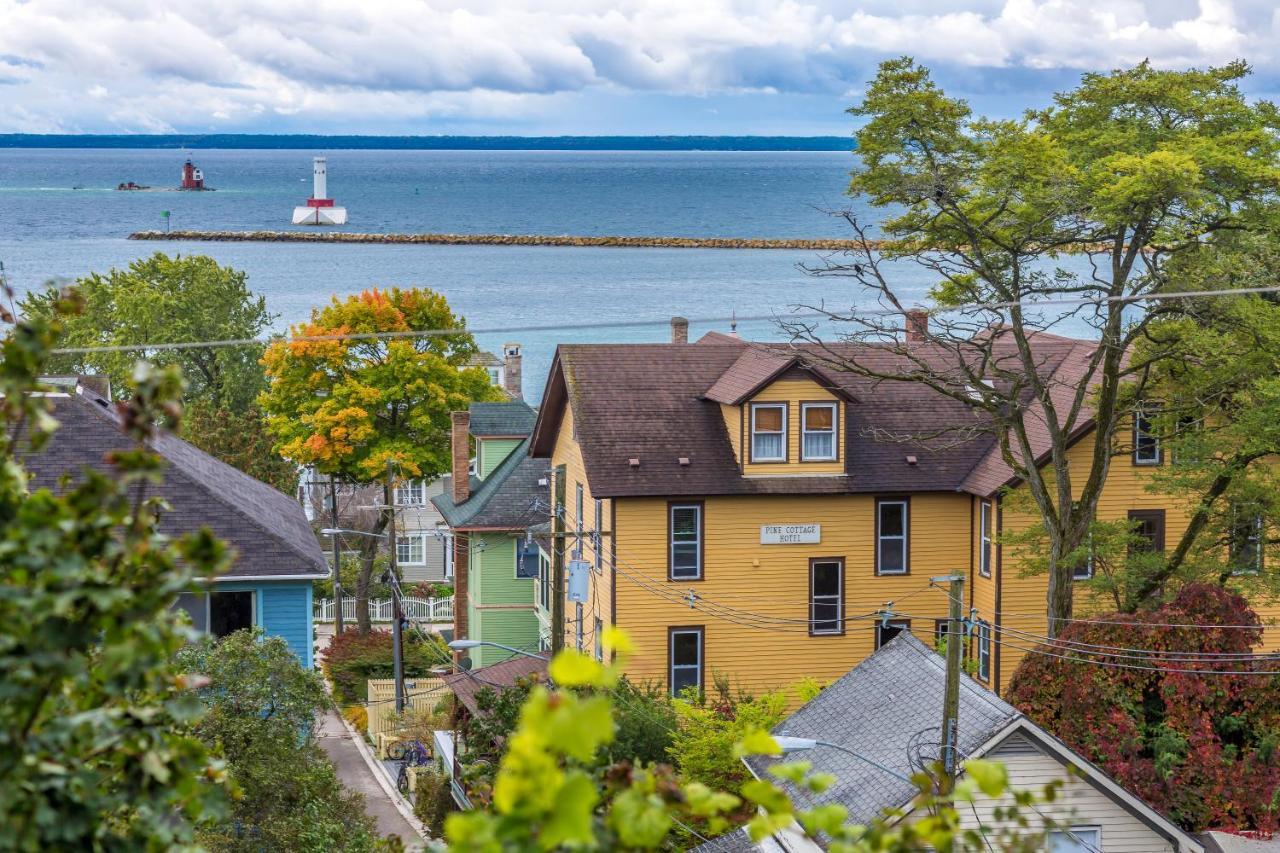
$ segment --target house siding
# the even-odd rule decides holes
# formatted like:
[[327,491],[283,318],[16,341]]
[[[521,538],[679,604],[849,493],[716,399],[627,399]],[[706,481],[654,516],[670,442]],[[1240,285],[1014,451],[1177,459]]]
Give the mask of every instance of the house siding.
[[[746,447],[738,450],[743,463],[743,471],[747,476],[845,474],[845,414],[839,398],[810,379],[781,379],[770,384],[743,405],[742,410]],[[763,402],[787,403],[787,460],[780,463],[752,463],[750,456],[750,404]],[[833,402],[837,404],[838,419],[837,430],[837,460],[825,462],[801,462],[801,430],[802,404],[806,402]]]
[[312,583],[308,581],[276,582],[219,582],[210,589],[221,592],[255,591],[255,623],[268,636],[277,636],[284,639],[305,668],[312,668],[314,647]]
[[510,454],[524,439],[477,439],[477,476],[482,480],[487,478]]

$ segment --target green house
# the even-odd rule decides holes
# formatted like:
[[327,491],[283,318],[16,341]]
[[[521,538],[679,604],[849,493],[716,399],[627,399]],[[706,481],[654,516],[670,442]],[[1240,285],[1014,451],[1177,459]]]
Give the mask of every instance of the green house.
[[[443,493],[431,499],[452,533],[455,581],[455,636],[537,653],[540,648],[539,625],[535,611],[535,593],[541,556],[536,542],[530,539],[530,528],[546,518],[549,496],[546,461],[528,457],[528,440],[536,414],[525,402],[473,404],[467,412],[452,413],[453,474]],[[472,668],[488,666],[511,657],[514,652],[486,644],[468,652]]]

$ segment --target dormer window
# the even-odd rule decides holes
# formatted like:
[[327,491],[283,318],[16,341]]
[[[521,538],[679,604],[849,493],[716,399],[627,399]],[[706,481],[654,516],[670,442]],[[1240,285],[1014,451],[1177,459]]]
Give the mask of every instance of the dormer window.
[[787,457],[787,405],[783,403],[756,403],[751,405],[751,462],[785,462]]
[[802,428],[801,455],[802,461],[833,461],[837,459],[837,406],[834,402],[828,403],[802,403],[801,430]]

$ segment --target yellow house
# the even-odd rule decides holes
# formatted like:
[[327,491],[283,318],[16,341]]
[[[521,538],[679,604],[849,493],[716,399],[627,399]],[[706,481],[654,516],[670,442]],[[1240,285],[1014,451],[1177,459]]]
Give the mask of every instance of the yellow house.
[[[632,679],[666,684],[672,691],[725,678],[736,688],[754,691],[784,686],[804,677],[833,680],[905,628],[929,644],[944,629],[948,596],[931,578],[959,573],[965,577],[965,606],[981,621],[971,642],[978,680],[997,691],[1005,687],[1032,636],[1046,636],[1045,576],[1024,576],[1015,554],[1000,544],[1001,532],[1035,521],[1007,510],[1001,495],[1017,484],[990,434],[964,432],[978,421],[968,406],[916,384],[872,380],[821,366],[787,348],[760,346],[714,332],[695,343],[564,345],[557,350],[530,448],[564,484],[563,539],[553,541],[587,578],[581,600],[566,605],[565,645],[598,654],[602,627],[612,623],[629,632],[639,650],[628,667]],[[1144,433],[1137,452],[1114,461],[1098,516],[1141,520],[1155,548],[1181,534],[1187,510],[1142,488],[1161,452]],[[1082,371],[1092,343],[1039,334],[1036,353],[1065,387]],[[552,589],[542,576],[537,596],[546,645]],[[902,355],[870,346],[860,360],[883,358],[888,371]],[[1076,596],[1089,597],[1084,577]]]

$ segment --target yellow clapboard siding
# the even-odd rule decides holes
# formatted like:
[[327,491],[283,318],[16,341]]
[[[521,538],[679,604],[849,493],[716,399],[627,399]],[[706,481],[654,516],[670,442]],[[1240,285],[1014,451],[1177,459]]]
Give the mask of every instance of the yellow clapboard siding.
[[[746,452],[746,458],[739,456],[743,460],[743,473],[748,476],[782,476],[836,474],[845,474],[844,409],[838,398],[812,380],[800,379],[781,379],[768,385],[742,407],[742,416],[746,429],[746,442],[750,443],[750,404],[764,402],[781,402],[787,404],[787,461],[777,463],[751,463],[749,448],[738,448],[739,454]],[[837,404],[838,421],[836,430],[837,460],[827,462],[801,461],[801,422],[802,404],[806,402],[833,402]]]

